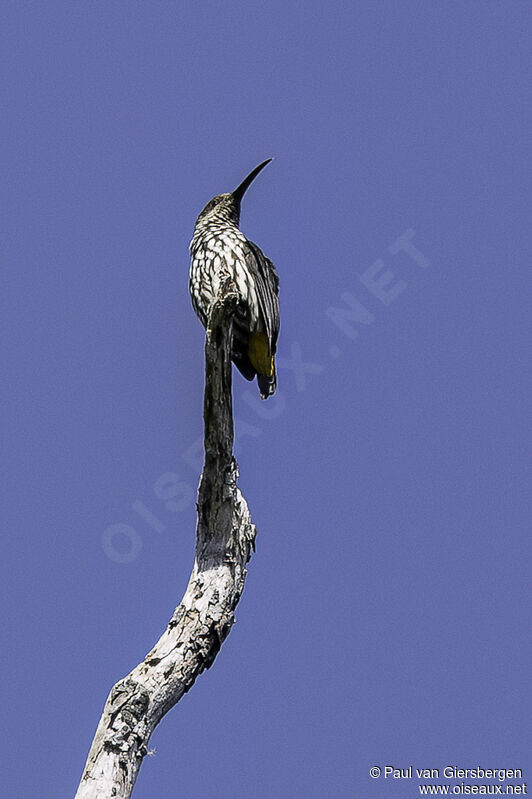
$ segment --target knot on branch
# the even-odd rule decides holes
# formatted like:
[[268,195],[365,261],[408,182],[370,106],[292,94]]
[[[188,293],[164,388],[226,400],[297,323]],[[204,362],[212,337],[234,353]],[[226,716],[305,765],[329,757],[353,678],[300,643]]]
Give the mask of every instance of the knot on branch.
[[228,277],[224,282],[210,308],[207,329],[207,338],[211,337],[217,328],[228,330],[241,298],[236,286],[232,278]]

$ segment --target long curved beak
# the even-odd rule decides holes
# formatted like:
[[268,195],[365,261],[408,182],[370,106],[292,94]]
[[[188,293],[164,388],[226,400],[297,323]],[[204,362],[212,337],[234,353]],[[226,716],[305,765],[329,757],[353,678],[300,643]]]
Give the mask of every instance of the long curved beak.
[[244,194],[250,185],[257,176],[265,166],[271,162],[274,158],[269,158],[263,162],[253,169],[249,174],[232,193],[237,203],[240,203]]

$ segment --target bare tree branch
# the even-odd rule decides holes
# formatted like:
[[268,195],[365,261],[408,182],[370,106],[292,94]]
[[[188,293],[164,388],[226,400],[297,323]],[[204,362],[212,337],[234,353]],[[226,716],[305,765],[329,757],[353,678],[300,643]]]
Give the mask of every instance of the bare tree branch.
[[233,430],[231,372],[231,325],[238,298],[234,284],[228,282],[221,291],[211,310],[205,345],[206,373],[204,408],[205,438],[205,462],[199,488],[196,557],[189,584],[164,633],[142,662],[114,686],[109,695],[93,741],[75,799],[126,799],[130,796],[152,732],[162,718],[192,686],[198,675],[212,664],[234,621],[234,611],[243,590],[247,565],[256,534],[247,505],[237,486],[238,469],[233,454]]

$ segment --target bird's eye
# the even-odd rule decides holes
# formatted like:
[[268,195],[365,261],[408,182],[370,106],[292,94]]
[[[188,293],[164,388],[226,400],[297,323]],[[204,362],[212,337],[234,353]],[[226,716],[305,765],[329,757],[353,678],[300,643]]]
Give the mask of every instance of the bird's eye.
[[215,209],[220,205],[221,197],[215,197],[206,204],[201,213],[202,216],[208,214]]

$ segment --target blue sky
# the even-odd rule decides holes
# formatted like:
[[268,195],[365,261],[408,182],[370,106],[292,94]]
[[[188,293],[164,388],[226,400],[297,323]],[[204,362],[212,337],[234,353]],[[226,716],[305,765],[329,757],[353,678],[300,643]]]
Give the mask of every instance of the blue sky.
[[263,158],[276,157],[245,196],[241,227],[275,261],[281,278],[279,394],[265,404],[239,374],[233,379],[241,482],[260,534],[236,624],[214,665],[158,727],[133,795],[220,799],[314,797],[401,799],[417,795],[418,781],[370,779],[370,767],[516,767],[530,775],[530,552],[526,433],[530,386],[527,371],[531,237],[529,216],[531,8],[527,3],[404,3],[169,3],[4,3],[2,29],[4,222],[2,481],[4,534],[2,564],[4,725],[2,794],[11,797],[72,797],[107,693],[150,649],[182,595],[192,566],[203,382],[203,331],[189,304],[188,245],[197,213],[214,194],[230,190]]

